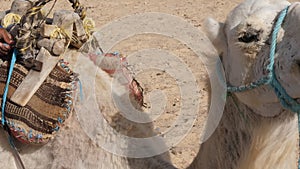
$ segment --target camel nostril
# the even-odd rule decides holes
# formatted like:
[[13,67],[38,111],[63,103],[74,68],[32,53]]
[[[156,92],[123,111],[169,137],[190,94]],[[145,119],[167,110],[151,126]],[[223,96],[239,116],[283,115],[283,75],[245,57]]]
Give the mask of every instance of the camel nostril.
[[252,34],[248,32],[245,32],[241,37],[240,36],[238,40],[241,42],[248,43],[252,42],[256,42],[259,41],[258,35],[256,34]]
[[293,68],[294,67],[293,69],[296,73],[297,71],[299,75],[300,73],[300,60],[295,60],[294,64]]
[[296,62],[295,62],[298,67],[300,68],[300,60],[296,60]]

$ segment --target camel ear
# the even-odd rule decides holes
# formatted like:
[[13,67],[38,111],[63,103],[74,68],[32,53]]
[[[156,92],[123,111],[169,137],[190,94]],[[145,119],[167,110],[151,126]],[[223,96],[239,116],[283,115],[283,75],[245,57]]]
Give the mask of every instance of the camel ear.
[[204,21],[204,25],[203,29],[206,34],[217,50],[220,56],[224,51],[225,53],[227,46],[226,40],[227,42],[226,37],[224,33],[224,23],[221,23],[217,21],[212,18],[208,18]]

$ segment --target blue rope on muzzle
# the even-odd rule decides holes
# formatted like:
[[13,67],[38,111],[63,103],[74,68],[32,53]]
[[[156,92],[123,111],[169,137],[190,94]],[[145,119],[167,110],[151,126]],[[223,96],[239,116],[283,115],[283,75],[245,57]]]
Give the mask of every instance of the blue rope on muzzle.
[[[270,85],[273,89],[277,96],[280,101],[281,105],[285,108],[290,110],[293,112],[297,113],[298,117],[298,127],[299,137],[300,135],[300,104],[288,94],[284,88],[278,80],[276,76],[274,67],[275,61],[275,54],[277,45],[277,41],[278,33],[280,30],[282,24],[287,14],[289,7],[289,6],[280,12],[280,13],[273,29],[271,40],[271,44],[269,58],[269,63],[267,67],[268,76],[267,74],[267,76],[260,79],[247,85],[243,85],[238,87],[231,87],[233,86],[228,87],[228,92],[241,92],[257,88],[258,87],[264,85]],[[299,156],[298,163],[298,169],[300,169],[300,158]],[[299,148],[300,146],[300,141],[299,143]]]

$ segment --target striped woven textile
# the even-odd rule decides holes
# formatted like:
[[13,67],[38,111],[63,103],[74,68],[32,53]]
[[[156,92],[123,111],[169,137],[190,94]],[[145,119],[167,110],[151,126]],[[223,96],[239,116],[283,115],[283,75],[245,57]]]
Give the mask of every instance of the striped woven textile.
[[[8,125],[14,137],[23,143],[38,144],[44,144],[51,140],[62,125],[65,120],[69,117],[73,109],[75,94],[78,82],[78,75],[69,69],[66,63],[61,59],[44,82],[25,107],[23,107],[14,103],[9,99],[27,75],[29,71],[23,66],[19,64],[15,65],[9,88],[8,99],[5,111],[5,117]],[[3,92],[7,78],[8,68],[8,63],[4,62],[0,67],[0,93],[1,99]]]

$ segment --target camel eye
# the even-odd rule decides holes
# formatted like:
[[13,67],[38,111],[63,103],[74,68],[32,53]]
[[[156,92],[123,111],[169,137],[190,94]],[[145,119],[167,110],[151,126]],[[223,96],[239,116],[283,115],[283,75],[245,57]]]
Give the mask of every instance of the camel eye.
[[259,41],[258,33],[257,32],[249,31],[251,32],[246,32],[242,33],[238,39],[239,43],[240,42],[248,43],[255,42]]

